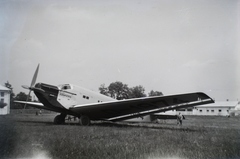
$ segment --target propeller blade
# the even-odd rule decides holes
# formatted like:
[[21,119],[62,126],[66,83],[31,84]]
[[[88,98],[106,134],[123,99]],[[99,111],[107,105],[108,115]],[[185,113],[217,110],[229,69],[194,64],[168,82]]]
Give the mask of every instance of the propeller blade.
[[[31,91],[34,86],[35,85],[38,73],[40,64],[38,64],[37,68],[32,79],[32,81],[30,87],[25,85],[22,86],[23,88],[28,89],[30,90],[28,94],[26,102],[28,102],[31,92]],[[24,107],[24,111],[25,110],[27,103],[25,103]]]
[[[28,95],[27,98],[26,102],[28,102],[31,92],[31,90],[30,90]],[[24,111],[25,110],[27,103],[25,103],[24,107]]]
[[39,63],[35,72],[32,80],[30,88],[31,87],[33,87],[35,85],[38,73],[39,69],[39,65],[40,65]]
[[22,85],[23,88],[26,89],[30,89],[30,87],[26,85]]

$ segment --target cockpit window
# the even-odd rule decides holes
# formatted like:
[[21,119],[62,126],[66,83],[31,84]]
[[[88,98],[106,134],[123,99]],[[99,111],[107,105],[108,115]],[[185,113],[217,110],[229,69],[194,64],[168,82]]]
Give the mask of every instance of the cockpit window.
[[62,85],[61,89],[64,90],[71,89],[71,86],[68,84],[64,85]]

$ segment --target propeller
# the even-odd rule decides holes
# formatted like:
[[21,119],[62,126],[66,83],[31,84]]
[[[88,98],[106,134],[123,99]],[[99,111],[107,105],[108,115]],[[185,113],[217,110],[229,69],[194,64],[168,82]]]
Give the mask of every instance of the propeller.
[[[28,101],[31,93],[32,89],[34,86],[35,85],[38,73],[40,64],[38,64],[37,68],[32,79],[31,85],[30,86],[24,85],[21,86],[25,89],[28,89],[29,91],[26,102]],[[27,103],[25,103],[24,107],[24,111],[26,106],[27,104]]]

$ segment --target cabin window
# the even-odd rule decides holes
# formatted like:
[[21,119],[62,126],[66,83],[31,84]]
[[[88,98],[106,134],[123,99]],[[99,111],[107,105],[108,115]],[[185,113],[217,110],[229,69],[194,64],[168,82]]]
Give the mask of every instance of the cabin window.
[[83,94],[83,98],[86,98],[85,94],[84,96]]
[[4,99],[1,99],[1,103],[4,103]]
[[206,111],[209,112],[209,110]]
[[214,112],[214,110],[211,110],[211,112]]
[[62,86],[62,90],[72,89],[71,88],[69,84],[64,85]]
[[202,110],[198,110],[201,112],[202,112]]
[[86,98],[87,99],[89,99],[88,95]]
[[219,112],[221,112],[221,109],[219,109]]
[[4,92],[1,92],[1,97],[4,97]]

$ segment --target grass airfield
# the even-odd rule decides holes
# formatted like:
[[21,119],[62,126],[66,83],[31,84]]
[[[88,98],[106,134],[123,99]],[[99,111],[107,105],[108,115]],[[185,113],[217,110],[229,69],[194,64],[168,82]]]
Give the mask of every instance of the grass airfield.
[[183,120],[183,126],[178,126],[175,120],[171,120],[163,121],[159,124],[151,123],[131,123],[121,122],[115,123],[99,122],[95,122],[90,126],[79,126],[76,121],[72,121],[68,122],[64,125],[53,125],[53,119],[56,114],[45,114],[38,116],[31,114],[10,114],[12,115],[0,116],[0,158],[37,158],[41,159],[52,158],[56,158],[63,159],[68,158],[95,159],[99,158],[106,159],[155,159],[159,158],[176,159],[235,159],[240,158],[240,117],[218,117],[196,116],[186,116],[187,120]]

